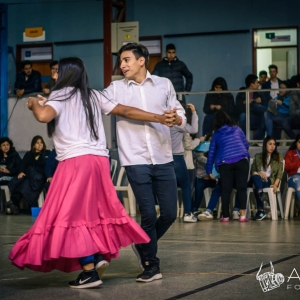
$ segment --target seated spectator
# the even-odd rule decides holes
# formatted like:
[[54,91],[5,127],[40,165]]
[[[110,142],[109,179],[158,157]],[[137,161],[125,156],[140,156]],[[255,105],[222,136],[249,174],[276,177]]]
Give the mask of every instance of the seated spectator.
[[[270,100],[270,106],[272,102],[276,107],[277,113],[266,111],[264,115],[266,127],[267,135],[272,135],[273,131],[274,123],[282,127],[286,134],[293,140],[296,136],[292,129],[291,124],[291,118],[289,113],[290,101],[290,90],[280,90],[278,96],[274,100]],[[283,81],[279,84],[281,89],[286,89],[290,87],[290,83],[287,81]]]
[[258,89],[261,89],[263,84],[267,81],[268,78],[267,77],[268,74],[267,73],[265,70],[263,70],[259,72],[259,82],[258,80],[259,85]]
[[53,149],[50,153],[46,161],[45,168],[45,172],[46,180],[45,189],[47,193],[48,191],[49,188],[56,169],[58,165],[58,160],[56,160],[56,158],[57,154],[55,149]]
[[285,156],[285,169],[288,174],[288,187],[291,187],[295,189],[297,196],[298,199],[300,199],[300,134],[298,134],[295,140],[290,147]]
[[[184,207],[184,213],[183,222],[197,222],[197,220],[191,211],[192,207],[192,196],[191,189],[187,167],[184,158],[183,133],[198,133],[198,116],[195,109],[193,105],[189,105],[190,108],[193,114],[192,121],[191,125],[187,123],[185,127],[181,128],[176,126],[170,128],[172,146],[172,150],[174,163],[174,167],[177,183],[177,185],[181,188],[182,192],[182,199]],[[188,110],[186,107],[186,111],[188,115]]]
[[26,153],[20,165],[19,172],[18,176],[15,177],[9,182],[8,186],[11,192],[11,200],[7,204],[7,209],[13,214],[19,214],[19,202],[23,197],[31,207],[37,206],[37,202],[39,195],[43,189],[45,184],[46,179],[44,173],[45,165],[49,152],[46,148],[45,142],[41,136],[36,136],[32,139],[31,146],[31,150]]
[[253,220],[263,220],[266,216],[264,209],[264,199],[265,199],[263,191],[264,188],[272,187],[275,194],[277,192],[278,186],[282,178],[283,172],[282,162],[283,160],[282,155],[277,150],[276,140],[272,136],[267,136],[263,142],[262,152],[255,155],[252,165],[251,170],[251,181],[253,185],[253,189],[257,204],[257,212]]
[[18,153],[14,148],[12,140],[7,137],[1,137],[0,140],[0,185],[7,185],[7,184],[13,177],[14,176],[18,174],[19,164],[20,166],[21,160],[21,159]]
[[[250,114],[250,129],[256,129],[253,136],[253,140],[262,140],[265,135],[265,131],[264,112],[266,112],[268,108],[262,102],[261,95],[257,92],[249,92]],[[237,94],[236,101],[236,112],[238,116],[239,121],[239,125],[246,136],[246,92],[241,92]],[[245,78],[246,90],[258,90],[259,85],[257,76],[253,74],[250,74]]]
[[[300,90],[297,91],[295,90],[290,92],[290,104],[289,111],[291,119],[291,124],[292,128],[300,128]],[[300,88],[300,74],[294,78],[295,82],[297,85],[296,87]]]
[[42,83],[42,81],[40,72],[33,70],[31,61],[27,60],[26,60],[22,62],[22,70],[21,72],[17,74],[14,91],[17,96],[17,97],[21,97],[25,94],[28,94],[42,91],[41,81]]
[[44,94],[50,94],[51,90],[54,86],[56,83],[58,76],[58,62],[59,61],[55,60],[50,63],[51,75],[51,77],[49,81],[43,90]]
[[[203,135],[213,132],[213,123],[214,117],[217,112],[221,110],[227,113],[230,117],[234,119],[235,108],[233,95],[230,93],[216,93],[212,94],[207,94],[205,98],[205,102],[204,104],[203,111],[206,115],[203,122]],[[224,91],[228,90],[226,81],[223,77],[218,77],[213,81],[212,86],[210,91]]]

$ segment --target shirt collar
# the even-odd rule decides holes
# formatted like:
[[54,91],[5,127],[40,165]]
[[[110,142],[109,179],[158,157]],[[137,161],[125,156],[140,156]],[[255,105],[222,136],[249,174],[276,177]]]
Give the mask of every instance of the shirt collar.
[[128,85],[133,84],[138,85],[142,85],[147,81],[152,81],[152,83],[155,83],[154,79],[148,70],[147,69],[146,78],[140,83],[138,83],[133,80],[128,80],[127,78],[127,83]]

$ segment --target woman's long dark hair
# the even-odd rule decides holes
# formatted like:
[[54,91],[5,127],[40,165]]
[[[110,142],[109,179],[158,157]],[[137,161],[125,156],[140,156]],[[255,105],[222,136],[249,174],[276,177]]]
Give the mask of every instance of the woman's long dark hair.
[[289,150],[293,150],[297,149],[297,143],[300,139],[300,134],[297,134],[297,135],[295,139],[289,148]]
[[213,82],[211,87],[211,91],[214,91],[214,87],[217,85],[221,86],[223,91],[228,90],[227,84],[226,80],[222,77],[217,77]]
[[214,117],[213,126],[213,128],[215,131],[221,128],[222,126],[227,125],[231,127],[235,126],[236,124],[229,116],[228,114],[221,110],[220,110],[218,111],[217,111]]
[[[277,149],[277,146],[276,141],[273,137],[268,135],[268,136],[265,137],[263,141],[262,154],[262,163],[264,170],[267,170],[267,167],[270,165],[271,161],[275,161],[279,162],[279,153]],[[274,140],[275,144],[275,148],[272,154],[271,155],[270,160],[268,165],[267,161],[268,154],[267,149],[267,144],[270,140]]]
[[[10,149],[7,154],[8,155],[9,155],[14,152],[15,152],[15,148],[13,144],[13,142],[10,138],[6,137],[1,137],[0,140],[0,145],[6,142],[8,142],[10,145]],[[0,158],[4,157],[4,155],[2,151],[0,151]]]
[[33,153],[35,153],[34,145],[36,144],[38,140],[41,140],[43,144],[43,149],[40,151],[42,152],[46,150],[46,145],[44,141],[42,136],[36,135],[38,136],[34,136],[31,142],[31,147],[30,151]]
[[[72,89],[67,97],[63,99],[52,99],[49,101],[56,100],[69,100],[79,91],[81,95],[81,99],[84,109],[87,121],[87,124],[90,130],[92,138],[98,140],[98,129],[95,120],[94,115],[95,111],[98,112],[97,105],[96,106],[97,97],[94,91],[88,87],[88,76],[84,65],[81,59],[74,57],[70,57],[59,60],[58,80],[52,90],[52,92],[68,87],[72,87]],[[54,132],[55,128],[55,119],[47,124],[48,132],[50,138]]]

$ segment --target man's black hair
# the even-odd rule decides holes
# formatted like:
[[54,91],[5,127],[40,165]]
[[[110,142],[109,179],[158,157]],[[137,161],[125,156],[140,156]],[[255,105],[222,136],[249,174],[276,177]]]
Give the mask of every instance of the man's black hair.
[[176,48],[174,44],[170,43],[171,44],[166,45],[166,51],[171,50],[176,50]]
[[275,71],[278,72],[278,67],[276,65],[272,64],[268,66],[269,71],[272,67],[273,68],[277,70]]
[[258,78],[257,76],[253,74],[249,74],[245,79],[245,83],[247,88],[253,83],[255,83]]
[[54,61],[50,62],[50,65],[49,65],[51,69],[54,65],[58,65],[58,61],[56,60],[52,60]]
[[267,71],[263,70],[259,72],[259,76],[263,75],[267,75],[266,76],[268,75],[267,72]]
[[23,70],[26,65],[31,65],[32,67],[32,62],[28,60],[25,60],[21,62],[21,67]]
[[144,45],[136,43],[127,43],[127,44],[122,46],[118,52],[119,58],[123,52],[126,51],[132,51],[136,59],[140,59],[138,58],[143,57],[145,58],[145,67],[147,67],[149,60],[149,53],[148,49]]

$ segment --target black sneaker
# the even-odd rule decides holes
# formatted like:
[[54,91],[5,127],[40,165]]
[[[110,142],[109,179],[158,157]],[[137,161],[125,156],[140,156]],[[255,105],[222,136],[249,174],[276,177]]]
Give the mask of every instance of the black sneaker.
[[159,266],[155,265],[151,265],[153,266],[145,266],[145,268],[144,272],[137,276],[136,281],[139,282],[151,282],[155,280],[161,279],[162,278],[162,274],[160,272]]
[[19,210],[17,206],[15,206],[11,200],[7,202],[6,203],[6,214],[10,214],[17,215],[19,214]]
[[138,259],[138,263],[142,271],[144,271],[145,267],[144,262],[143,254],[141,246],[137,244],[132,244],[131,246]]
[[92,288],[100,286],[102,283],[102,282],[99,278],[98,274],[94,268],[93,270],[87,271],[83,271],[79,274],[78,278],[74,281],[69,282],[68,285],[70,288],[79,289]]
[[264,220],[262,219],[266,218],[266,213],[263,211],[257,211],[257,212],[254,218],[256,220]]
[[96,271],[97,271],[99,278],[101,279],[102,276],[105,271],[109,265],[109,263],[105,260],[104,259],[102,255],[100,254],[95,254],[95,263],[94,261]]

